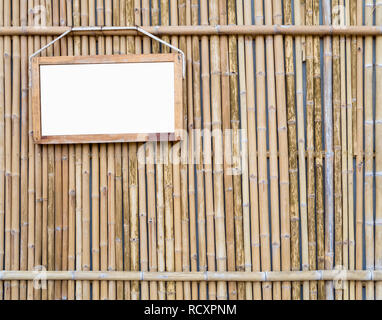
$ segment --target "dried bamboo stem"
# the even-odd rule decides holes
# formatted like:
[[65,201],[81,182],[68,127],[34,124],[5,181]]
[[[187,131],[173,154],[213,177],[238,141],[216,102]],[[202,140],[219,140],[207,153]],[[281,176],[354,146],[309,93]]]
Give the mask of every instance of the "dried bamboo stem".
[[[217,271],[226,271],[226,251],[225,234],[224,211],[223,161],[223,141],[220,133],[222,128],[221,123],[221,109],[220,62],[219,37],[215,36],[210,38],[210,48],[211,54],[210,58],[211,68],[211,94],[213,98],[211,102],[211,109],[212,131],[218,135],[213,134],[213,154],[214,182],[214,216],[216,229],[215,231]],[[212,25],[216,24],[218,20],[218,0],[212,0],[209,4],[209,20]],[[227,295],[225,283],[217,282],[217,294],[216,299],[223,300],[227,299]]]
[[[19,254],[20,246],[20,218],[19,214],[20,206],[19,202],[20,172],[20,88],[20,73],[21,69],[20,44],[20,37],[12,37],[12,70],[13,74],[12,93],[12,106],[11,110],[12,136],[11,159],[12,157],[11,170],[11,224],[11,266],[12,270],[18,270],[20,267],[20,258]],[[12,4],[12,25],[19,25],[20,13],[20,1],[14,1]],[[11,299],[15,300],[19,299],[19,281],[11,281]]]
[[[288,144],[287,121],[286,93],[285,90],[285,72],[284,57],[283,36],[277,36],[274,38],[275,54],[275,68],[277,107],[278,131],[279,145],[280,155],[282,155],[279,159],[280,181],[280,209],[281,231],[281,270],[286,271],[290,271],[290,223],[289,200],[289,184],[288,161]],[[282,24],[282,2],[279,0],[273,0],[273,23]],[[282,284],[282,300],[290,300],[291,296],[290,283],[286,282]]]
[[[188,187],[189,209],[190,240],[190,263],[191,271],[197,271],[197,236],[196,213],[195,182],[194,150],[195,148],[195,136],[193,133],[189,135],[188,154],[189,165],[188,166]],[[190,131],[194,129],[194,103],[193,96],[194,98],[193,87],[193,44],[192,37],[186,37],[187,45],[187,95],[188,103],[187,118],[188,122],[187,127]],[[192,25],[192,5],[191,0],[186,0],[186,25]],[[191,285],[192,293],[192,300],[198,300],[198,283],[193,281]]]
[[[305,137],[303,105],[303,89],[302,50],[301,37],[296,37],[295,42],[296,68],[296,96],[297,118],[298,155],[299,163],[299,182],[300,204],[301,234],[301,254],[302,270],[306,270],[309,268],[308,245],[309,240],[308,239],[307,202],[306,173],[305,156],[304,158],[305,150]],[[298,25],[302,24],[300,13],[301,11],[298,0],[295,4],[295,24]],[[309,300],[309,283],[305,281],[303,284],[303,300]]]
[[[21,99],[21,138],[20,161],[20,230],[20,270],[27,270],[28,256],[28,121],[28,78],[27,80],[28,74],[28,44],[27,37],[21,37],[21,43],[20,47],[21,53],[21,89],[20,93]],[[27,10],[28,5],[27,1],[24,0],[20,2],[20,25],[26,26],[27,22]],[[27,296],[27,283],[24,281],[20,281],[20,289],[19,300],[26,300]]]
[[[353,271],[355,267],[354,248],[355,245],[354,240],[354,203],[353,176],[354,174],[353,165],[353,97],[352,90],[353,92],[353,86],[352,82],[357,80],[353,78],[352,69],[352,62],[353,58],[352,53],[352,38],[347,36],[346,43],[347,61],[346,59],[347,71],[346,85],[347,87],[347,104],[348,112],[347,116],[348,124],[348,129],[347,133],[348,139],[348,163],[347,161],[348,169],[348,213],[349,217],[348,224],[349,240],[348,244],[349,248],[349,262],[348,269]],[[350,6],[350,0],[346,0],[346,23],[349,25],[351,21],[350,17],[351,13]],[[348,293],[349,299],[354,299],[354,282],[349,282],[348,287]]]
[[[250,272],[252,267],[251,256],[251,237],[250,202],[250,193],[248,159],[248,144],[247,101],[245,86],[246,88],[245,53],[245,40],[243,36],[238,36],[239,78],[239,86],[240,108],[241,135],[236,141],[237,145],[241,145],[241,157],[240,155],[241,166],[238,174],[241,173],[242,177],[243,217],[244,241],[244,270]],[[244,21],[243,6],[242,2],[239,2],[236,7],[237,17],[237,24],[243,25]],[[253,300],[253,284],[249,282],[246,282],[246,300]]]
[[[334,267],[342,267],[342,196],[341,177],[342,173],[341,156],[341,81],[340,48],[340,40],[339,36],[334,36],[332,42],[333,40],[333,90],[333,137],[334,159],[334,231],[335,237],[334,241],[335,251],[335,256]],[[340,21],[339,3],[338,0],[334,0],[332,3],[332,24],[339,25]],[[335,300],[342,300],[342,290],[336,288],[335,293]]]
[[[258,144],[259,186],[259,199],[260,221],[261,260],[261,267],[262,271],[271,271],[271,256],[269,238],[269,221],[268,212],[269,208],[268,199],[268,178],[267,174],[266,141],[267,128],[266,123],[266,101],[264,93],[266,89],[265,78],[265,66],[264,43],[264,37],[260,36],[255,39],[256,47],[256,73],[257,95],[257,118]],[[255,22],[257,24],[263,24],[264,17],[263,14],[263,2],[258,0],[259,1],[255,1],[255,15],[257,18]],[[268,283],[262,284],[263,290],[263,300],[272,300],[272,284]]]
[[[309,270],[316,270],[316,230],[315,207],[315,169],[314,171],[315,160],[313,156],[314,150],[314,111],[315,107],[314,102],[314,70],[313,37],[309,36],[306,39],[306,73],[307,83],[306,87],[307,139],[307,150],[308,154],[307,165],[307,184],[308,208],[307,206],[308,214],[308,229],[309,251]],[[307,25],[313,25],[313,0],[308,0],[306,3],[305,20]],[[310,282],[310,300],[317,300],[317,282]]]
[[[210,72],[209,49],[208,37],[203,36],[201,40],[201,50],[202,58],[201,62],[202,71],[201,71],[203,99],[203,113],[204,125],[203,138],[204,156],[203,160],[205,176],[205,191],[207,230],[207,270],[215,271],[215,240],[214,235],[215,231],[214,220],[214,214],[213,191],[212,187],[213,183],[212,179],[211,130],[210,91]],[[200,2],[201,25],[207,25],[209,20],[207,2]],[[212,282],[208,284],[208,299],[212,300],[216,300],[216,284]]]
[[[4,201],[5,195],[5,116],[5,95],[4,80],[5,76],[4,71],[4,37],[1,37],[0,40],[0,235],[1,233],[0,242],[0,269],[4,270],[5,243],[4,239],[4,235],[6,234],[4,227],[5,227],[5,205]],[[3,4],[0,7],[0,26],[4,26],[4,9]],[[0,281],[0,300],[4,299],[3,293],[4,293],[3,285],[3,281]]]
[[[364,88],[365,92],[365,161],[365,180],[364,184],[365,188],[365,240],[366,268],[367,270],[374,269],[374,205],[373,201],[374,175],[373,171],[374,167],[374,160],[372,155],[374,150],[374,143],[373,98],[373,38],[367,37],[365,40],[365,55],[364,78],[365,84]],[[373,1],[368,0],[365,4],[365,25],[373,25]],[[366,300],[374,300],[374,283],[371,282],[366,284]]]
[[[342,36],[340,39],[340,55],[341,89],[341,130],[342,152],[342,208],[343,212],[342,229],[342,252],[343,260],[342,264],[344,268],[348,269],[348,223],[349,219],[348,208],[348,166],[347,162],[348,144],[347,129],[348,131],[347,114],[347,103],[346,80],[346,39]],[[345,13],[344,0],[339,0],[340,16],[340,22],[341,26],[345,26]],[[342,287],[343,289],[343,299],[348,300],[348,282],[344,282]]]
[[[250,194],[251,210],[251,235],[252,271],[260,271],[260,244],[259,217],[258,194],[258,177],[257,144],[255,100],[254,68],[253,49],[253,40],[249,37],[245,37],[245,50],[246,58],[245,62],[246,66],[246,87],[242,88],[246,90],[246,98],[248,114],[247,122],[248,130],[248,151],[249,173]],[[252,23],[252,5],[248,2],[244,2],[244,23],[247,25]],[[261,284],[258,282],[253,284],[253,295],[254,299],[259,300],[261,299]]]
[[[324,52],[325,56],[324,61],[324,110],[325,132],[325,147],[326,151],[325,164],[325,269],[333,269],[334,244],[334,228],[333,224],[334,220],[333,181],[333,128],[332,105],[332,42],[330,37],[326,37],[324,40]],[[325,0],[323,3],[323,11],[324,23],[328,25],[331,24],[330,5],[329,1]],[[326,282],[326,299],[330,300],[334,300],[333,291],[333,282]]]
[[[11,169],[11,162],[12,158],[11,153],[11,144],[12,128],[11,117],[12,103],[11,96],[12,92],[11,65],[11,37],[7,36],[4,39],[4,76],[5,74],[4,82],[5,90],[4,88],[5,97],[4,102],[5,108],[4,106],[5,115],[4,113],[5,123],[5,248],[9,248],[4,259],[4,270],[11,270],[11,214]],[[11,26],[11,4],[9,0],[4,1],[4,26]],[[9,281],[4,281],[4,300],[10,300],[11,296],[11,289]]]
[[[198,267],[199,271],[207,271],[206,250],[206,232],[205,199],[204,187],[203,166],[203,162],[204,158],[202,153],[203,149],[201,132],[202,128],[201,92],[200,77],[201,76],[200,71],[200,52],[199,37],[193,35],[192,42],[193,81],[194,120],[195,134],[195,151],[196,173],[197,197],[197,226],[199,250],[198,249],[199,262]],[[192,0],[192,25],[198,25],[199,4],[197,0]],[[199,299],[207,299],[206,283],[202,281],[199,285]]]
[[[189,223],[190,221],[188,207],[188,182],[187,153],[189,149],[189,139],[184,139],[180,144],[180,179],[181,213],[181,229],[182,237],[181,241],[182,245],[182,270],[185,272],[190,271],[190,241]],[[183,128],[187,131],[188,123],[188,108],[189,104],[188,97],[188,91],[187,80],[188,82],[187,65],[186,68],[186,76],[183,80]],[[185,25],[187,20],[186,13],[186,0],[179,0],[178,5],[179,25]],[[191,300],[191,284],[188,282],[184,282],[184,300]],[[187,44],[185,35],[179,38],[179,47],[183,52],[187,52]]]
[[[378,222],[382,221],[382,183],[382,176],[376,174],[375,182],[376,198],[376,202],[375,206],[376,210],[375,242],[375,267],[378,271],[382,266],[382,225]],[[382,153],[382,139],[380,138],[382,133],[381,129],[382,127],[382,108],[380,104],[376,102],[375,120],[375,153],[376,151],[375,169],[376,173],[382,172],[382,162],[381,157]],[[376,88],[381,88],[382,82],[382,37],[377,37],[376,40]],[[382,0],[376,0],[376,25],[382,25]],[[376,299],[382,299],[382,282],[377,282],[375,296]],[[376,101],[381,101],[381,90],[377,89],[376,92]]]
[[[357,117],[357,142],[356,173],[356,187],[357,191],[356,196],[356,269],[361,270],[363,269],[363,197],[363,186],[364,188],[363,173],[364,162],[363,155],[363,148],[364,142],[363,127],[364,123],[363,116],[364,109],[363,104],[363,77],[364,73],[363,58],[363,37],[357,37],[357,88],[356,92],[357,102],[357,111],[356,109]],[[357,25],[363,25],[363,1],[357,0]],[[356,300],[362,300],[362,282],[356,282]]]
[[[280,247],[279,194],[279,180],[277,150],[277,116],[276,112],[277,108],[276,99],[275,76],[275,58],[273,37],[268,36],[266,39],[266,58],[267,87],[268,119],[270,150],[269,168],[270,174],[271,226],[271,230],[272,236],[271,240],[272,252],[272,271],[280,271],[281,266]],[[273,22],[273,11],[272,4],[265,6],[265,24],[271,25]],[[273,300],[281,300],[281,283],[277,282],[273,284]]]
[[[296,118],[295,101],[295,79],[293,45],[293,41],[292,37],[288,36],[285,39],[285,61],[286,83],[286,91],[288,110],[288,135],[289,157],[289,175],[290,183],[289,187],[290,207],[291,246],[291,270],[294,271],[300,270],[300,246],[299,233],[300,223],[298,203],[298,179],[297,156]],[[284,8],[284,14],[285,24],[290,25],[292,24],[292,8],[290,0],[286,0]],[[296,300],[300,299],[300,283],[294,282],[292,285],[292,299]]]
[[[230,36],[229,39],[221,36],[221,45],[222,79],[222,106],[223,128],[225,143],[224,156],[230,163],[231,167],[229,169],[231,177],[225,180],[225,191],[232,193],[224,199],[231,202],[231,209],[226,206],[227,214],[226,225],[227,233],[227,260],[228,266],[231,262],[231,252],[228,251],[228,246],[235,249],[236,255],[234,262],[236,262],[236,271],[245,271],[244,248],[243,221],[243,211],[241,199],[241,167],[239,153],[240,140],[238,141],[239,116],[238,85],[237,79],[238,75],[237,54],[237,36]],[[228,24],[236,24],[236,17],[235,2],[228,0]],[[245,299],[248,293],[243,283],[238,283],[237,294],[237,298],[241,300]],[[224,10],[227,11],[227,3],[220,4],[220,11]],[[228,52],[228,62],[225,67],[229,70],[223,69],[223,63],[227,57],[226,52]],[[225,12],[224,23],[220,17],[220,23],[227,24],[227,12]],[[228,231],[235,226],[235,239],[232,230]],[[226,83],[223,82],[227,74]],[[226,101],[227,97],[228,93],[228,101]]]
[[[230,98],[231,94],[230,90],[232,90],[232,102],[238,107],[236,100],[235,94],[237,94],[237,85],[235,82],[233,88],[230,87],[230,77],[231,59],[237,69],[237,57],[233,57],[236,52],[232,50],[237,50],[236,45],[236,37],[232,35],[232,44],[230,36],[230,45],[229,47],[227,35],[220,37],[220,43],[222,83],[222,116],[224,159],[224,181],[226,224],[227,264],[228,270],[233,271],[237,270],[241,271],[244,269],[243,250],[242,217],[240,211],[238,216],[234,216],[234,198],[233,175],[232,160],[232,135],[230,131],[231,127],[231,102]],[[243,283],[229,283],[228,294],[231,299],[243,299],[245,296]],[[227,1],[220,1],[219,6],[219,23],[222,25],[232,23],[227,20]],[[236,8],[228,7],[228,17],[230,16],[230,12]],[[233,74],[233,79],[238,74]],[[236,239],[236,248],[235,245],[235,237]],[[231,0],[228,4],[231,5]]]

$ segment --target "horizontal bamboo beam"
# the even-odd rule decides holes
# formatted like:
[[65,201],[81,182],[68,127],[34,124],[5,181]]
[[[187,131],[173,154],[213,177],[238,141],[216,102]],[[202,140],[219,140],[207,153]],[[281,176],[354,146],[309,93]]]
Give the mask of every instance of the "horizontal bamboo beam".
[[254,281],[258,282],[277,281],[299,281],[332,280],[377,281],[382,281],[382,271],[370,270],[324,270],[320,271],[291,271],[257,272],[146,272],[110,271],[106,272],[98,271],[0,271],[0,280],[85,280],[142,281]]
[[[156,36],[169,35],[200,35],[248,35],[252,36],[261,35],[286,35],[295,36],[308,35],[321,36],[334,35],[373,36],[382,35],[382,27],[378,26],[326,26],[322,25],[318,26],[272,25],[218,25],[216,26],[148,26],[142,27],[142,29]],[[0,36],[42,35],[51,36],[58,36],[69,30],[72,27],[33,27],[25,26],[23,27],[0,27]],[[117,27],[81,27],[74,30],[78,35],[96,36],[94,35],[140,35],[136,30],[122,30]]]

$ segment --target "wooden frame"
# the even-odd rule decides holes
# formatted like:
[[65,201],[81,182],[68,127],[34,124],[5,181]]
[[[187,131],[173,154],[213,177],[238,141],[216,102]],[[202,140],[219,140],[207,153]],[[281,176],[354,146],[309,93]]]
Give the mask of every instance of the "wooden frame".
[[[182,139],[183,124],[182,91],[182,58],[180,54],[173,53],[171,54],[143,54],[137,55],[133,54],[108,56],[76,56],[54,57],[40,57],[32,59],[32,108],[33,138],[35,143],[42,144],[63,144],[86,143],[125,142],[165,141],[176,141]],[[175,132],[163,133],[139,133],[117,134],[98,134],[68,135],[42,136],[40,89],[40,65],[60,65],[81,64],[134,63],[154,63],[156,62],[174,62],[174,108]]]

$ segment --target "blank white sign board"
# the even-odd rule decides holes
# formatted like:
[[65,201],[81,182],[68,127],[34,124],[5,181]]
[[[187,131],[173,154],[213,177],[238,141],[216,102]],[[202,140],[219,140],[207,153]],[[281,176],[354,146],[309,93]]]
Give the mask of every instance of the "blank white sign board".
[[170,134],[176,131],[176,108],[177,99],[176,90],[176,65],[173,55],[167,55],[174,61],[137,61],[130,56],[126,61],[120,61],[114,62],[110,56],[107,61],[96,59],[90,63],[58,64],[49,64],[40,63],[38,67],[39,79],[40,140],[64,143],[108,141],[134,141],[147,140],[150,135]]

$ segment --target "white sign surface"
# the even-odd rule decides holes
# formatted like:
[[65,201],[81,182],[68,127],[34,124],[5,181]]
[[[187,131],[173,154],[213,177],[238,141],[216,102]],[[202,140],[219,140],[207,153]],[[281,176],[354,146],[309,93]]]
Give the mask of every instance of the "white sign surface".
[[174,100],[174,62],[156,62],[154,63],[123,63],[48,65],[40,65],[41,132],[42,136],[108,134],[163,133],[175,132]]

